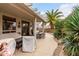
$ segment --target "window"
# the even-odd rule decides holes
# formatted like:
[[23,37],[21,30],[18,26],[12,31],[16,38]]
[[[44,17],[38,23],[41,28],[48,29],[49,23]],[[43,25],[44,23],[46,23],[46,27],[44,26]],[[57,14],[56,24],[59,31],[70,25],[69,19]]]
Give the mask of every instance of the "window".
[[16,18],[14,18],[3,15],[3,33],[9,33],[16,32]]

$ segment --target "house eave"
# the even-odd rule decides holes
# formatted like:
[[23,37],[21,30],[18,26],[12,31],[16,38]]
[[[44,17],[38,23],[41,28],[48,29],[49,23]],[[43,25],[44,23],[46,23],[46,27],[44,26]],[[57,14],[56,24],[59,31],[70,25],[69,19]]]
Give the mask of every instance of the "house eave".
[[28,18],[29,19],[30,17],[33,21],[35,17],[36,18],[39,20],[44,22],[44,20],[31,9],[26,5],[22,3],[4,3],[6,4],[3,3],[1,4],[0,5],[0,10],[1,12],[5,12],[10,13],[15,15],[15,14],[20,17],[24,18]]

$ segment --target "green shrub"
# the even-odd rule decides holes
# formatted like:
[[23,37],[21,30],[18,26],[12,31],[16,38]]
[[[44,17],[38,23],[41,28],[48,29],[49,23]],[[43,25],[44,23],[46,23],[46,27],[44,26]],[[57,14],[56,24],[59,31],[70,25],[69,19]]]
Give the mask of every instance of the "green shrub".
[[70,36],[67,36],[63,39],[64,43],[64,47],[65,45],[64,50],[64,51],[67,55],[71,56],[75,56],[79,55],[79,41],[76,41],[77,38],[74,38],[77,36],[73,35],[68,35]]
[[67,55],[72,56],[74,56],[79,55],[79,6],[76,6],[73,10],[71,14],[64,20],[66,20],[64,24],[64,28],[65,30],[64,31],[66,35],[63,39],[64,45],[65,45],[64,48],[65,53],[67,53]]
[[63,37],[63,30],[62,32],[63,28],[63,21],[57,20],[55,24],[55,28],[53,33],[55,38],[60,39]]
[[62,35],[61,30],[55,30],[53,33],[55,38],[59,39],[59,37],[60,39]]

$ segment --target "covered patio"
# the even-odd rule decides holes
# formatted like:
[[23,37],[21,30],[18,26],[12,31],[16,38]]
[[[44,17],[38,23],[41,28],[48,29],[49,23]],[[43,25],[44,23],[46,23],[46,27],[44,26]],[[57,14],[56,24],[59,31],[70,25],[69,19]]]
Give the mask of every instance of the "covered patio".
[[16,49],[17,47],[17,49],[22,48],[22,51],[27,52],[31,52],[35,51],[35,50],[37,47],[37,43],[38,43],[36,39],[37,27],[36,23],[39,22],[44,22],[44,20],[37,14],[26,5],[22,3],[17,4],[19,3],[12,4],[14,3],[8,3],[10,4],[7,3],[5,4],[0,4],[0,41],[1,43],[4,42],[8,43],[9,46],[8,46],[11,50],[11,51],[13,55]]

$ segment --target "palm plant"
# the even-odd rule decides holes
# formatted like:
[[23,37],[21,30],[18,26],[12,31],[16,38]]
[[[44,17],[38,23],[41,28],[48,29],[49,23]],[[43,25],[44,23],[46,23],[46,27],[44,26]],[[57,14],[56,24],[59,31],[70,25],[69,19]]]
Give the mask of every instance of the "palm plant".
[[50,24],[52,30],[54,27],[55,21],[62,16],[64,16],[61,14],[63,13],[58,10],[60,9],[55,10],[55,12],[52,8],[52,11],[47,11],[46,13],[48,20],[48,21]]
[[62,38],[63,36],[63,31],[62,33],[63,28],[63,25],[64,21],[56,20],[55,27],[54,33],[53,31],[55,37],[58,39]]
[[65,38],[63,39],[65,46],[64,51],[67,52],[68,55],[79,55],[79,6],[75,6],[77,7],[74,7],[73,11],[66,19],[66,21],[64,25],[65,30],[64,31],[66,34]]
[[64,39],[64,44],[65,48],[64,46],[64,51],[67,55],[71,56],[75,56],[79,55],[79,42],[77,40],[76,42],[76,37],[75,39],[76,35],[68,35],[70,36],[66,36]]

